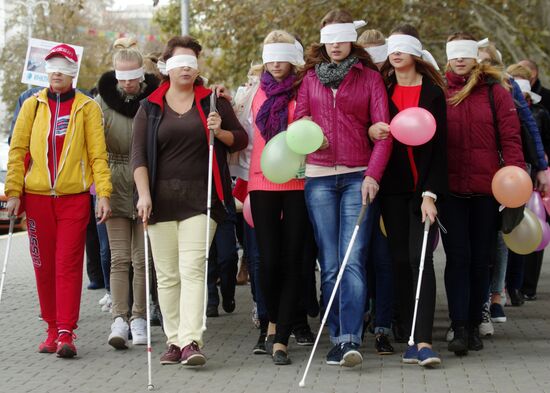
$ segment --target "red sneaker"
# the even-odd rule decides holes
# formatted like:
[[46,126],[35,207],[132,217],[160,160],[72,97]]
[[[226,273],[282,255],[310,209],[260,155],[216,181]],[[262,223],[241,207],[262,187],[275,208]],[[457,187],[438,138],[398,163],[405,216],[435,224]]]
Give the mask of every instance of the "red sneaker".
[[67,330],[60,330],[58,339],[57,348],[56,352],[58,357],[65,358],[71,358],[77,355],[76,348],[72,340],[77,338],[75,334]]
[[56,328],[48,328],[47,331],[48,334],[46,340],[40,343],[39,346],[38,352],[41,353],[55,353],[57,349],[57,343],[58,333]]
[[201,352],[199,346],[194,340],[192,343],[184,347],[181,352],[181,356],[180,360],[181,364],[189,366],[201,366],[206,363],[206,359],[205,355]]

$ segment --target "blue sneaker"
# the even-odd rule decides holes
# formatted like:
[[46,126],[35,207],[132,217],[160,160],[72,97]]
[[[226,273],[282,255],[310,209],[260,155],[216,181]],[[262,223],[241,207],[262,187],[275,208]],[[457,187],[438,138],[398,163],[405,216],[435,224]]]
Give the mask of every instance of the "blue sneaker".
[[331,348],[326,357],[326,364],[331,365],[340,365],[340,363],[342,359],[342,344],[336,344]]
[[506,322],[507,319],[503,308],[501,304],[497,303],[492,303],[490,306],[491,321],[494,323],[502,323]]
[[363,359],[362,355],[359,351],[359,344],[350,342],[342,344],[342,359],[339,364],[344,367],[353,367],[362,363]]
[[433,367],[438,365],[441,364],[441,360],[437,354],[430,348],[426,347],[422,347],[418,352],[417,360],[419,365],[421,366],[428,367]]
[[418,364],[418,350],[416,345],[412,345],[414,346],[408,346],[406,351],[405,352],[402,357],[402,362],[406,364]]

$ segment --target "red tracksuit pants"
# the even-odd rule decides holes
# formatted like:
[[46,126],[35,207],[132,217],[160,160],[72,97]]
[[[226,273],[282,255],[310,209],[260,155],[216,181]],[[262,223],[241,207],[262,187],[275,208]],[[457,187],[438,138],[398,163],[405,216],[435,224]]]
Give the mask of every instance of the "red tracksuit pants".
[[43,320],[48,323],[48,327],[71,331],[77,328],[77,323],[79,316],[83,274],[83,264],[87,224],[90,217],[90,194],[80,194],[58,197],[30,194],[25,195],[26,212],[28,232],[30,243],[30,251],[34,267],[41,312]]

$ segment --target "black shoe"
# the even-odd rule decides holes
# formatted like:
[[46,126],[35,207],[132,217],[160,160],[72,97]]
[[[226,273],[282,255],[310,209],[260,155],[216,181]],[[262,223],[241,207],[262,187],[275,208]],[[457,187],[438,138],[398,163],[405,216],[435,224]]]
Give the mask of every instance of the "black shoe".
[[206,316],[210,318],[215,317],[219,317],[218,306],[214,305],[208,305],[206,311]]
[[394,349],[391,344],[389,340],[389,338],[386,334],[380,333],[382,334],[378,334],[375,338],[375,347],[379,355],[389,355],[394,353]]
[[87,289],[90,290],[95,290],[105,288],[104,284],[103,283],[98,281],[93,280],[88,284]]
[[256,345],[254,346],[253,350],[253,354],[267,354],[266,345],[266,334],[262,333],[260,335]]
[[277,350],[273,355],[273,361],[275,365],[287,365],[291,364],[291,360],[288,358],[288,354],[285,351],[281,350]]
[[309,327],[308,325],[307,327],[303,327],[295,330],[293,332],[297,345],[304,346],[311,346],[314,344],[315,338],[313,333]]
[[232,313],[235,309],[236,306],[234,298],[230,299],[227,299],[226,301],[225,297],[222,302],[222,306],[223,310],[227,313]]
[[[453,326],[454,335],[453,340],[450,341],[448,345],[448,350],[455,353],[455,355],[460,356],[464,356],[468,354],[468,336],[465,327],[459,327]],[[478,333],[479,335],[479,330]]]
[[270,355],[274,354],[273,353],[273,346],[275,335],[267,335],[265,341],[265,345],[266,353]]
[[508,292],[512,306],[522,306],[524,303],[523,295],[519,289],[512,289],[514,290],[509,290]]
[[468,332],[468,349],[471,350],[477,351],[482,350],[484,346],[482,341],[480,337],[479,328],[477,325],[476,327],[470,328]]
[[529,301],[533,301],[537,300],[537,295],[535,294],[523,294],[523,296],[524,300]]
[[395,321],[392,325],[392,330],[394,338],[394,341],[398,343],[406,343],[408,342],[408,338],[407,333],[404,326],[396,322]]

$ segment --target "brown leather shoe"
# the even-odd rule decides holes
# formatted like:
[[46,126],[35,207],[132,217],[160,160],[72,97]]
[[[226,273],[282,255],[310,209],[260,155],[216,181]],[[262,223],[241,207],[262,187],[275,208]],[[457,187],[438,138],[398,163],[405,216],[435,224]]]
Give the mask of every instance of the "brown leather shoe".
[[238,272],[237,275],[237,285],[245,285],[249,282],[249,278],[248,267],[247,258],[243,256],[241,259],[240,267]]

